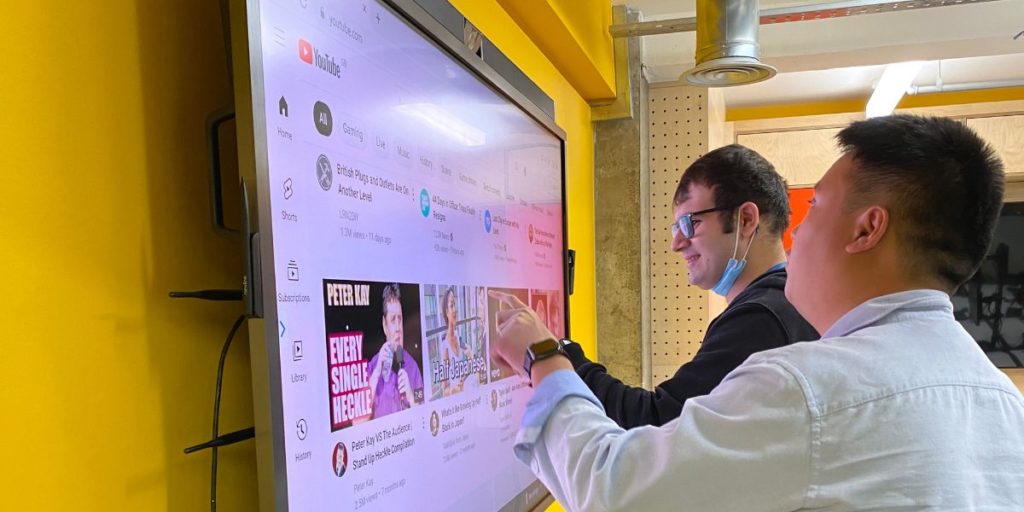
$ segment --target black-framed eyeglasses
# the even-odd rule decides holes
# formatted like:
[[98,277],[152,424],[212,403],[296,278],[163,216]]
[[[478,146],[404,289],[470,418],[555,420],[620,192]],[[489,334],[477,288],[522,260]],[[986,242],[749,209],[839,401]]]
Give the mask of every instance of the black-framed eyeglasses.
[[695,233],[695,228],[693,222],[693,217],[712,212],[731,210],[737,207],[717,207],[684,214],[671,224],[671,231],[674,238],[680,232],[684,238],[689,239],[693,237]]

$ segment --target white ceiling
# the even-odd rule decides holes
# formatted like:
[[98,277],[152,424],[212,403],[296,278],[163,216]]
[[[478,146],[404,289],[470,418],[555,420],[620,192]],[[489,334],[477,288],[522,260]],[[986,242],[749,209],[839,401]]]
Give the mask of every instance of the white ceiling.
[[[765,82],[724,89],[727,106],[732,107],[867,98],[887,63],[911,60],[929,61],[914,83],[919,86],[936,85],[940,60],[942,82],[947,85],[968,82],[1024,80],[1024,35],[1015,40],[1014,36],[1024,30],[1024,0],[1000,0],[992,2],[821,20],[762,25],[759,34],[762,60],[780,69],[777,76]],[[695,32],[644,36],[643,62],[650,82],[675,82],[681,73],[693,66]],[[640,12],[643,20],[657,20],[695,16],[695,0],[613,0]],[[820,4],[825,2],[761,0],[760,9]]]

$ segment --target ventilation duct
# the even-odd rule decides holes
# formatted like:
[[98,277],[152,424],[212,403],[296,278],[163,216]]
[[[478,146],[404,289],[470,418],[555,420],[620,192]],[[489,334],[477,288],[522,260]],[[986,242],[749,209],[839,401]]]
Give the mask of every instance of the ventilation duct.
[[765,80],[775,75],[777,71],[774,67],[760,62],[758,55],[759,46],[757,41],[758,29],[760,21],[758,0],[697,0],[696,67],[683,73],[682,78],[693,85],[705,87],[719,87],[749,84]]

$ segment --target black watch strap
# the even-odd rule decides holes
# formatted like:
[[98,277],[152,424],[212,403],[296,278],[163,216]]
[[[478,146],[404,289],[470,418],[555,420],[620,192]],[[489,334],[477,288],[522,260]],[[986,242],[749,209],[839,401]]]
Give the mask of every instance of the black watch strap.
[[566,354],[563,345],[564,340],[557,340],[553,338],[549,338],[532,344],[527,348],[524,358],[523,366],[527,376],[532,376],[532,367],[535,362],[543,360],[559,354]]

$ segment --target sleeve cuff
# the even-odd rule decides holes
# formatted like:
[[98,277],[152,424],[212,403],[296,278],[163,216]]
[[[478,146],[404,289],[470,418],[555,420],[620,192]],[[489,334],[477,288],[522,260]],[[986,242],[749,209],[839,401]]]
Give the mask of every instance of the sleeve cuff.
[[575,342],[571,342],[564,345],[565,354],[571,362],[575,370],[579,370],[580,367],[585,364],[591,362],[586,356],[581,346]]
[[545,377],[534,391],[532,396],[526,405],[520,429],[517,435],[514,447],[514,453],[520,460],[529,465],[532,457],[533,448],[541,434],[545,425],[557,406],[565,399],[569,397],[577,397],[585,399],[593,404],[604,414],[604,409],[600,402],[592,392],[575,372],[570,370],[558,370]]

